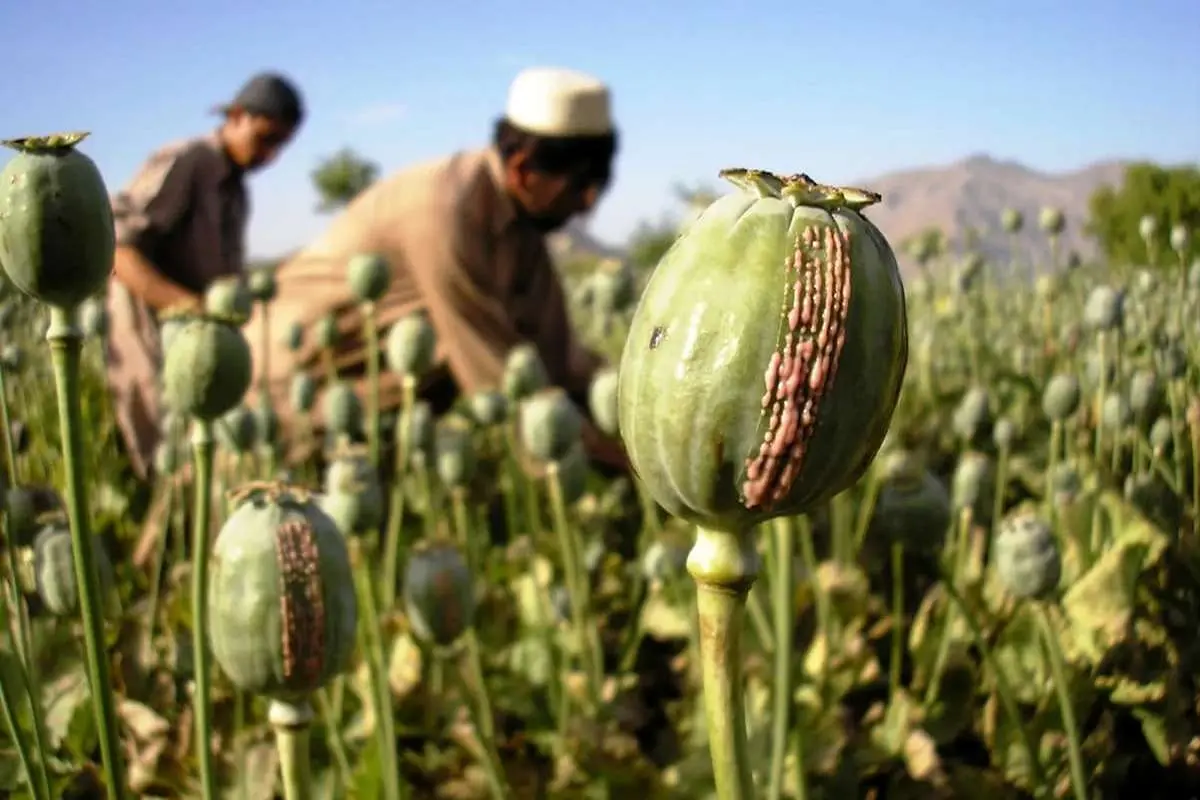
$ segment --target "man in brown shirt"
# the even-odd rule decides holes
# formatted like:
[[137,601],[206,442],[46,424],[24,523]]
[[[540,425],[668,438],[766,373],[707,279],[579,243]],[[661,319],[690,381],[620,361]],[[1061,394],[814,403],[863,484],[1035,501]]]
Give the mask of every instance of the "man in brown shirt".
[[[438,336],[437,366],[424,382],[421,395],[441,406],[437,399],[499,386],[507,353],[520,342],[535,344],[553,382],[567,390],[586,413],[586,391],[600,358],[582,347],[570,328],[562,288],[545,245],[545,236],[594,206],[609,183],[617,144],[607,87],[591,76],[560,69],[530,69],[518,75],[511,86],[505,115],[496,122],[492,146],[414,166],[377,182],[355,198],[319,239],[282,265],[276,272],[277,294],[270,311],[269,385],[274,404],[284,413],[291,376],[298,370],[308,370],[318,382],[325,378],[318,351],[310,335],[296,353],[284,346],[284,333],[298,323],[308,330],[328,313],[336,315],[341,338],[335,360],[340,376],[362,385],[365,360],[359,308],[347,285],[346,264],[356,254],[377,253],[390,263],[391,288],[376,305],[381,330],[417,309],[426,312]],[[584,438],[593,460],[625,469],[624,449],[588,425]],[[384,410],[400,403],[400,379],[384,372],[381,393]],[[262,316],[256,312],[245,332],[261,368]]]
[[253,76],[231,103],[218,109],[224,120],[213,133],[167,145],[151,156],[124,190],[113,197],[117,250],[107,298],[111,321],[107,350],[108,382],[113,395],[117,420],[134,469],[143,480],[151,474],[154,451],[160,439],[161,414],[158,385],[161,367],[158,313],[167,308],[200,305],[205,291],[216,279],[243,273],[245,235],[249,214],[249,203],[244,176],[270,164],[291,139],[304,118],[300,93],[286,78],[270,72]]

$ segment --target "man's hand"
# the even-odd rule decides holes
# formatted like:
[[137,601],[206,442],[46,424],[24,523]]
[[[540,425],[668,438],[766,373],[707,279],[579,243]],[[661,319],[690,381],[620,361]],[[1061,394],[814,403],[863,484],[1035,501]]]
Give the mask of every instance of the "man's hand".
[[116,250],[114,261],[114,270],[116,277],[130,293],[158,312],[171,308],[202,305],[202,298],[164,276],[148,259],[137,250],[128,246],[119,246]]

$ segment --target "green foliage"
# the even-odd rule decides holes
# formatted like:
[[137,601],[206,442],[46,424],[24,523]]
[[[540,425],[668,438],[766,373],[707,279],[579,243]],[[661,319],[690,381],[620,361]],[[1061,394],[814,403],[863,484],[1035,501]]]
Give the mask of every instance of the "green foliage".
[[[1200,725],[1200,529],[1198,337],[1199,279],[1183,286],[1116,264],[1110,270],[1087,266],[1028,288],[933,272],[909,298],[910,363],[883,456],[861,481],[807,517],[787,519],[758,538],[763,568],[744,624],[744,681],[752,768],[764,788],[772,777],[784,797],[1070,797],[1170,797],[1200,796],[1193,742]],[[505,426],[474,428],[472,480],[446,483],[449,421],[417,425],[419,403],[404,437],[385,423],[385,442],[408,441],[409,461],[385,453],[377,484],[389,495],[384,529],[347,536],[361,606],[354,666],[316,697],[317,717],[304,744],[314,797],[396,797],[382,778],[401,773],[412,797],[489,797],[488,780],[504,784],[511,798],[639,795],[649,800],[712,798],[713,777],[706,738],[694,590],[685,567],[695,528],[658,510],[633,477],[557,472],[571,490],[568,502]],[[91,521],[111,559],[120,604],[106,613],[112,666],[132,793],[144,797],[198,797],[194,718],[189,470],[183,469],[153,487],[166,502],[144,530],[167,533],[139,540],[145,520],[125,465],[105,384],[100,341],[88,340],[81,380]],[[32,797],[13,740],[35,741],[33,766],[46,765],[52,797],[100,796],[97,730],[75,621],[46,617],[37,586],[26,581],[29,549],[10,531],[0,564],[6,608],[32,616],[30,647],[0,636],[0,692],[12,698],[13,723],[0,718],[0,796]],[[54,383],[47,354],[45,310],[0,281],[0,349],[19,347],[22,357],[0,359],[11,416],[28,430],[16,466],[19,483],[64,487]],[[448,649],[420,640],[401,601],[403,568],[419,542],[442,537],[458,541],[477,580],[471,631]],[[280,772],[265,699],[236,692],[228,674],[216,669],[209,687],[221,794],[278,797]],[[585,255],[562,265],[582,335],[601,352],[618,356],[646,272],[675,237],[674,224],[644,225],[630,246],[636,279],[628,290],[612,291],[615,265]],[[997,531],[1010,516],[1032,508],[1046,522],[1061,557],[1061,576],[1052,597],[1020,602],[996,570]],[[304,486],[322,486],[321,464],[256,444],[236,452],[218,435],[217,489],[273,478],[283,466]],[[1088,299],[1100,283],[1124,292],[1119,335],[1100,339],[1086,320]],[[1076,380],[1080,397],[1048,415],[1042,397],[1060,374]],[[1112,420],[1097,414],[1111,397],[1149,412]],[[913,238],[927,259],[944,249],[944,237],[933,229]],[[214,524],[228,517],[231,499],[221,490],[213,496]],[[1148,373],[1156,377],[1156,402],[1138,402]],[[167,437],[188,464],[183,426]],[[21,504],[10,498],[5,524],[11,526]],[[1142,209],[1128,214],[1133,245]],[[308,656],[324,643],[301,641]]]
[[318,209],[325,214],[345,206],[377,179],[379,172],[379,166],[347,147],[321,161],[311,174],[311,178],[320,199]]
[[908,237],[900,243],[899,249],[906,253],[920,265],[924,266],[944,255],[948,248],[948,242],[945,233],[937,227],[928,227]]
[[675,225],[664,222],[656,225],[643,223],[630,238],[628,249],[628,262],[636,271],[648,271],[653,269],[671,246],[679,233]]
[[[1182,222],[1193,234],[1183,263],[1189,264],[1200,255],[1200,199],[1200,169],[1193,166],[1167,167],[1151,163],[1138,163],[1128,166],[1121,186],[1116,188],[1105,186],[1095,192],[1088,203],[1090,216],[1087,229],[1112,264],[1143,264],[1158,267],[1173,267],[1179,265],[1179,258],[1171,249],[1169,241],[1172,228]],[[1139,231],[1139,223],[1145,215],[1154,216],[1158,222],[1152,255]]]

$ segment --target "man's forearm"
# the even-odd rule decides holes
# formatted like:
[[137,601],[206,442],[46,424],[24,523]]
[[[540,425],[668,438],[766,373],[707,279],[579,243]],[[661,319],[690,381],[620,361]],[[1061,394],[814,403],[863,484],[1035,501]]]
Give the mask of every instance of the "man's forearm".
[[114,269],[117,278],[129,292],[157,311],[186,304],[199,304],[200,298],[194,293],[166,277],[144,256],[134,248],[127,246],[119,246],[115,252]]

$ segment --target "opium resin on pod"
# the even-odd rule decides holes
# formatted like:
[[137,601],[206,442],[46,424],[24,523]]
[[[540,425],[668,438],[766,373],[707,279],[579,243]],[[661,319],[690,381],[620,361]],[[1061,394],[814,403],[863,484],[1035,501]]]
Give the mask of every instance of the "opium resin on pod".
[[346,544],[334,521],[303,491],[282,486],[253,486],[218,534],[212,557],[208,599],[211,618],[211,643],[214,657],[236,686],[244,691],[280,698],[302,696],[319,688],[346,666],[354,648],[357,613],[357,603]]
[[904,292],[893,251],[881,233],[860,211],[881,198],[862,190],[821,185],[804,175],[784,177],[753,170],[727,170],[721,174],[740,190],[714,201],[664,256],[651,277],[634,316],[621,361],[619,383],[619,425],[632,462],[657,502],[672,513],[708,528],[736,531],[777,516],[799,513],[854,484],[882,444],[895,407],[907,361],[907,325]]

